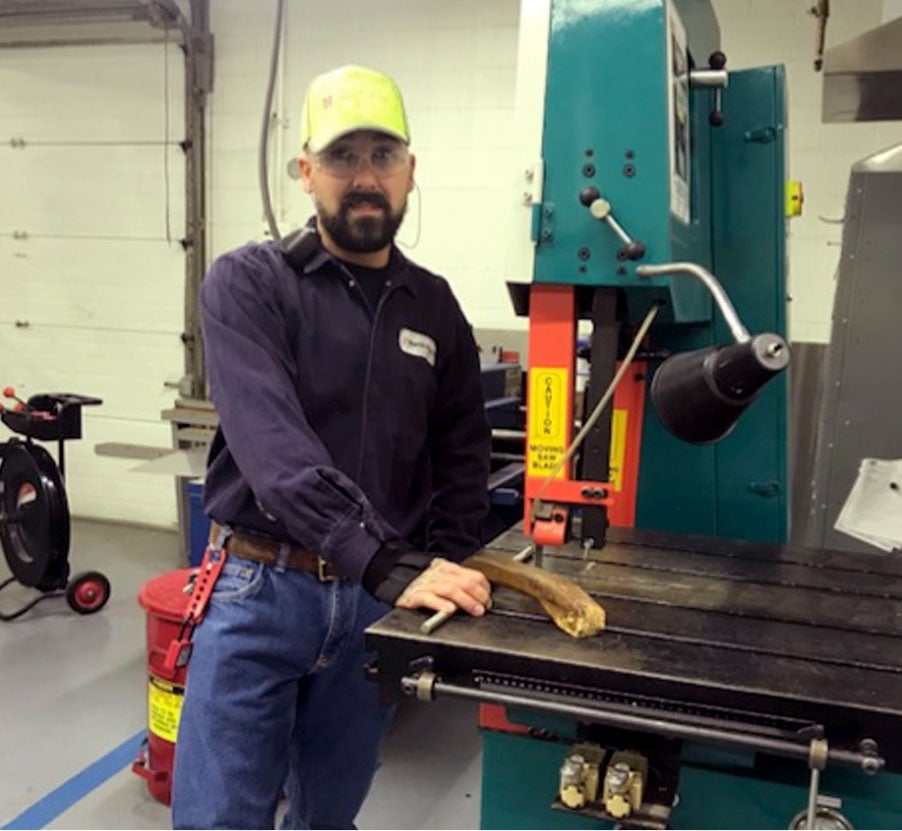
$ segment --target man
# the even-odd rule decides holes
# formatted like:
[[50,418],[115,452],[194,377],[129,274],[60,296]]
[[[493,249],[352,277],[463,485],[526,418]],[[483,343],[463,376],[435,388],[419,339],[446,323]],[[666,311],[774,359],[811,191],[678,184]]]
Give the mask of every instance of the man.
[[481,395],[477,349],[468,325],[446,282],[405,259],[393,244],[414,182],[415,158],[409,153],[409,130],[400,93],[391,78],[362,67],[343,67],[313,79],[304,102],[300,167],[303,185],[316,204],[315,222],[283,243],[250,244],[217,259],[203,283],[201,301],[210,387],[220,420],[208,461],[204,504],[213,524],[209,561],[224,563],[194,642],[176,750],[173,810],[174,827],[271,828],[283,786],[288,799],[285,828],[351,827],[373,777],[386,716],[375,685],[364,677],[363,629],[395,606],[483,614],[491,598],[483,575],[456,563],[480,546],[480,524],[485,514],[490,436]]

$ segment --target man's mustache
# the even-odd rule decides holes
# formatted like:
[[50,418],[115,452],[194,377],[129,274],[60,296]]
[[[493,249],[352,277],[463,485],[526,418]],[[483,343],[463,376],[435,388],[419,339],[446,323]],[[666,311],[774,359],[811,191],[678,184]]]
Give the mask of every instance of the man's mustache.
[[356,206],[365,205],[374,206],[382,210],[386,213],[390,213],[390,205],[388,201],[382,194],[374,192],[361,192],[357,191],[348,193],[343,196],[341,202],[341,208],[344,212]]

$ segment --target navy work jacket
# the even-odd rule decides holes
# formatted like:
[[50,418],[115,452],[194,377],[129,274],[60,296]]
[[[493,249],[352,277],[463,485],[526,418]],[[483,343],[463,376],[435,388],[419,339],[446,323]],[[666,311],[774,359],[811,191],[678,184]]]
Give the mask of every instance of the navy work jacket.
[[219,523],[299,545],[320,554],[346,576],[359,580],[380,545],[403,538],[422,550],[459,560],[479,547],[481,524],[487,512],[490,436],[481,389],[478,353],[472,332],[446,280],[408,261],[395,247],[391,251],[390,276],[374,311],[350,271],[318,245],[304,264],[293,269],[277,243],[250,244],[217,258],[201,285],[200,300],[210,392],[221,420],[209,453],[205,490],[205,513]]

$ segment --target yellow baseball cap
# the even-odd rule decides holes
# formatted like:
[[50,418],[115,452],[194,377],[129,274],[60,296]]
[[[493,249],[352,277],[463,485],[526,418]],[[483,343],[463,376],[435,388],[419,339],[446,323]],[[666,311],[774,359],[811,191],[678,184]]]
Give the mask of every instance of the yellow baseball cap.
[[305,98],[301,118],[301,142],[303,148],[318,152],[340,137],[357,130],[374,130],[388,134],[406,143],[410,143],[410,133],[400,90],[393,80],[380,72],[359,66],[347,65],[317,76],[309,85]]

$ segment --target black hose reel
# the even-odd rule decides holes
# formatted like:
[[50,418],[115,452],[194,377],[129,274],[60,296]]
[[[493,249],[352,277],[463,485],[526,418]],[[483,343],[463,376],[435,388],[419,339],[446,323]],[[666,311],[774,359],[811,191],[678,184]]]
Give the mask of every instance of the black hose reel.
[[[9,621],[21,616],[39,602],[49,597],[65,596],[70,607],[79,614],[90,614],[101,609],[110,597],[110,582],[101,572],[91,571],[79,573],[70,580],[69,552],[70,540],[70,517],[64,481],[64,441],[81,437],[81,406],[103,403],[99,399],[69,394],[34,395],[26,402],[20,401],[17,408],[0,410],[0,420],[12,431],[25,437],[24,441],[16,437],[0,444],[0,541],[11,576],[0,584],[0,590],[14,582],[36,589],[39,595],[14,612],[7,614],[0,612],[0,621]],[[36,440],[58,442],[58,463]],[[3,391],[8,397],[15,398],[15,392],[8,388]]]

